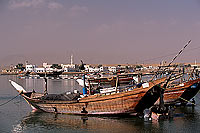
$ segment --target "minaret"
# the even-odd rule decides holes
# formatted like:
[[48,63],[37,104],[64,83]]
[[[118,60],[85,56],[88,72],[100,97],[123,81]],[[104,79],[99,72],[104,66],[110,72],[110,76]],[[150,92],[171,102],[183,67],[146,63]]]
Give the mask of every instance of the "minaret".
[[73,55],[71,55],[70,62],[72,66],[73,64]]

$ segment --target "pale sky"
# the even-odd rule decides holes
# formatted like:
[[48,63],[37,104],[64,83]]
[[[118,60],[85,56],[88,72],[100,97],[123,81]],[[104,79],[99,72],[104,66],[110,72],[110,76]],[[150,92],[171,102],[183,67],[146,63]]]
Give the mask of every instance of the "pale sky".
[[40,65],[44,62],[51,63],[70,63],[70,54],[73,54],[75,63],[79,64],[81,59],[88,64],[121,64],[150,63],[158,63],[163,60],[170,61],[181,48],[191,39],[193,41],[176,61],[177,62],[200,62],[200,0],[0,0],[0,65],[6,65],[15,64],[19,62],[23,63],[27,60],[31,63]]

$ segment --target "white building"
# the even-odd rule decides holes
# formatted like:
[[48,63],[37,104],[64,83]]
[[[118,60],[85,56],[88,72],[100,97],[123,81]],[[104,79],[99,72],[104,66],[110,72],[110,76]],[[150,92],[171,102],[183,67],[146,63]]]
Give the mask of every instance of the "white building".
[[67,68],[63,68],[63,72],[77,72],[77,69],[69,67],[65,67]]
[[198,62],[195,60],[195,63],[191,65],[191,67],[197,69],[199,72],[200,70],[200,65],[196,63]]
[[85,71],[90,72],[99,72],[103,70],[103,67],[97,68],[99,67],[93,67],[90,65],[84,65]]
[[102,65],[99,69],[100,72],[104,72],[108,71],[108,67],[103,66]]
[[117,67],[113,66],[109,66],[108,69],[110,72],[117,72]]
[[36,65],[26,64],[25,69],[25,71],[34,72],[36,67]]
[[57,70],[53,68],[47,68],[41,67],[37,67],[36,69],[35,67],[35,72],[39,73],[44,72],[52,72]]
[[64,69],[65,68],[74,68],[75,70],[76,66],[75,64],[64,64],[66,65],[62,64],[61,63],[61,67]]
[[101,70],[99,68],[93,67],[95,68],[91,67],[88,69],[88,72],[99,72]]
[[92,66],[89,65],[84,65],[85,71],[88,71],[89,73],[89,68]]
[[39,73],[44,72],[45,72],[45,68],[35,68],[35,72]]

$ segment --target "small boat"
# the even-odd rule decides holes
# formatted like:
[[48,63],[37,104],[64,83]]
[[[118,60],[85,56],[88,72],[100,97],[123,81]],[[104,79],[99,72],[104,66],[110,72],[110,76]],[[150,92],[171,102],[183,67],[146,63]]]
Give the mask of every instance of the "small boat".
[[160,95],[161,89],[160,84],[164,82],[167,78],[160,78],[162,79],[155,80],[147,83],[143,83],[141,87],[136,87],[126,88],[123,90],[114,89],[116,90],[113,92],[103,94],[83,95],[79,93],[66,94],[66,93],[62,94],[58,94],[36,93],[35,91],[27,92],[24,88],[13,81],[10,81],[11,83],[25,100],[31,105],[33,109],[42,110],[40,111],[55,113],[75,114],[84,115],[131,115],[143,112],[144,109],[149,108],[154,105],[154,104],[158,99]]
[[192,103],[190,104],[195,105],[195,103],[189,101],[199,92],[200,88],[200,78],[198,78],[196,79],[190,80],[186,82],[180,84],[173,87],[167,87],[164,92],[162,92],[159,99],[155,102],[154,106],[152,106],[151,111],[152,112],[151,115],[152,119],[156,120],[165,119],[169,119],[173,118],[175,109],[172,107],[175,105],[185,105],[188,103]]
[[64,72],[62,71],[53,71],[51,72],[37,72],[36,74],[40,76],[41,77],[46,77],[44,76],[49,77],[59,77],[59,75],[60,75]]

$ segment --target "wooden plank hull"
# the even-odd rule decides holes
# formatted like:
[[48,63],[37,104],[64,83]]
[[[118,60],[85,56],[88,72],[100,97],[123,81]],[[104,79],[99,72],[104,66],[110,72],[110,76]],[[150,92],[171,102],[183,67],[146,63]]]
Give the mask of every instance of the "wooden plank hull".
[[195,83],[191,86],[186,89],[182,95],[181,95],[179,100],[182,104],[187,103],[187,101],[191,100],[199,91],[200,89],[200,81],[199,81]]
[[103,115],[130,114],[134,113],[141,112],[146,108],[148,108],[152,106],[156,102],[160,95],[161,88],[157,85],[159,84],[165,80],[164,78],[149,83],[149,87],[144,88],[142,87],[138,88],[134,88],[133,90],[116,93],[108,95],[103,95],[99,94],[95,95],[91,95],[80,99],[81,100],[68,101],[46,100],[42,100],[38,98],[34,98],[28,97],[25,93],[21,94],[31,105],[37,109],[47,112],[61,113],[70,114],[78,114],[99,115]]
[[[197,94],[200,89],[200,79],[195,79],[197,80],[192,80],[185,83],[181,86],[176,87],[172,88],[167,88],[164,93],[164,104],[167,105],[173,105],[173,104],[186,102],[186,100],[189,101],[191,99]],[[160,101],[160,99],[158,99],[155,104],[155,105],[159,105]],[[184,98],[185,100],[183,100]]]

